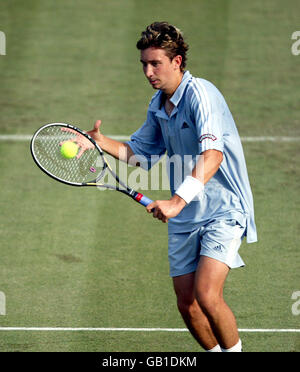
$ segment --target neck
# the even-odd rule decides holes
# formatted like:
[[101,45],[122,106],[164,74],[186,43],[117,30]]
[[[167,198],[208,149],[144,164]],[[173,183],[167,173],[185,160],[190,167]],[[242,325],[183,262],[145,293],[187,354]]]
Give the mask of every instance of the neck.
[[166,95],[167,99],[170,99],[173,95],[181,83],[183,76],[184,73],[183,72],[179,72],[181,73],[175,78],[173,83],[170,87],[163,90],[163,93]]

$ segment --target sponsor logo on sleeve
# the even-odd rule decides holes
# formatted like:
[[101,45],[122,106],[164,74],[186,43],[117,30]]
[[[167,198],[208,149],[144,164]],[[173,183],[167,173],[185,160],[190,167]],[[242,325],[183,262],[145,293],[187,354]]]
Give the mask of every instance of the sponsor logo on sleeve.
[[210,134],[206,133],[208,134],[204,134],[199,137],[199,143],[203,143],[201,142],[207,139],[209,139],[213,141],[217,140],[217,137],[215,136],[216,135]]

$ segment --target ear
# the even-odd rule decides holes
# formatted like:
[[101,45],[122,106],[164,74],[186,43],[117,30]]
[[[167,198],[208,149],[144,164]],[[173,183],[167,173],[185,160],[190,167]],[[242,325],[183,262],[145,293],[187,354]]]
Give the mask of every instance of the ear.
[[173,62],[174,64],[175,70],[180,69],[182,62],[182,57],[181,55],[177,55],[173,58]]

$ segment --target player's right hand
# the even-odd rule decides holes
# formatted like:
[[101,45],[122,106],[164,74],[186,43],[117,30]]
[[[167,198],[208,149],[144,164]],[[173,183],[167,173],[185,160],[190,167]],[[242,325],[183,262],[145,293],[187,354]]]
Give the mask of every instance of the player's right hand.
[[149,213],[153,213],[153,217],[158,219],[162,221],[164,223],[168,222],[169,219],[177,216],[185,206],[186,202],[180,197],[176,194],[174,194],[172,198],[168,200],[157,200],[149,204],[146,208],[148,212]]

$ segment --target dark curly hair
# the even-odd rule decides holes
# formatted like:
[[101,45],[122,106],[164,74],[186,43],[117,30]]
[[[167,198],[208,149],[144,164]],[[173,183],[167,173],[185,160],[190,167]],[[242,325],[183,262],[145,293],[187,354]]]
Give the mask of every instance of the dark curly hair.
[[188,50],[188,45],[184,41],[183,36],[180,30],[174,26],[171,25],[167,22],[154,22],[146,28],[146,30],[141,33],[141,37],[138,41],[136,45],[137,49],[144,50],[150,47],[154,47],[164,49],[167,55],[170,59],[172,61],[175,56],[180,55],[182,56],[181,71],[183,71],[186,66],[186,61],[187,59],[186,54]]

